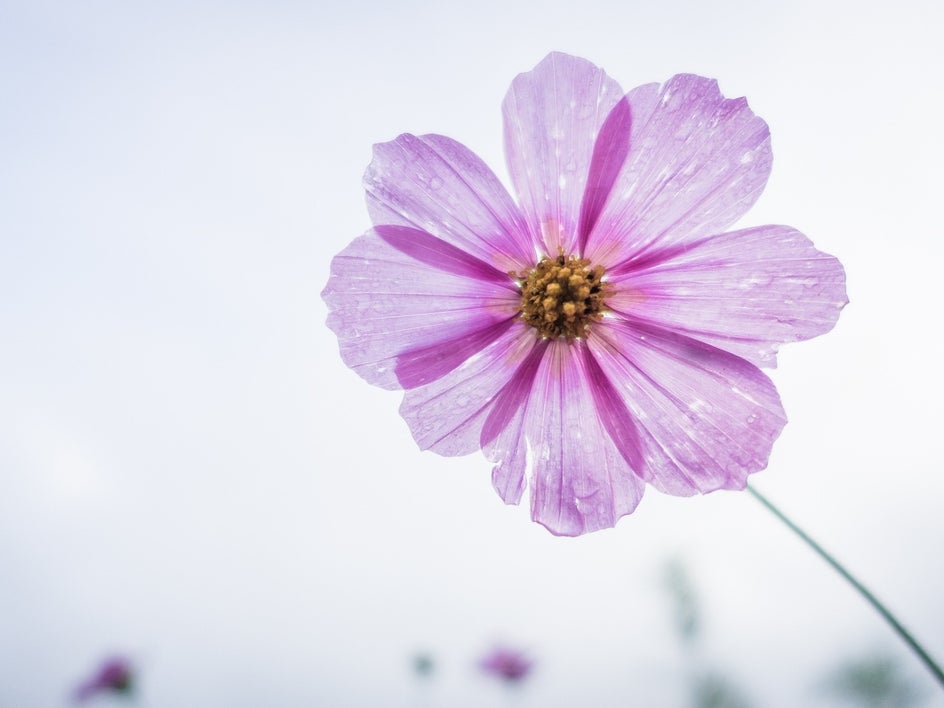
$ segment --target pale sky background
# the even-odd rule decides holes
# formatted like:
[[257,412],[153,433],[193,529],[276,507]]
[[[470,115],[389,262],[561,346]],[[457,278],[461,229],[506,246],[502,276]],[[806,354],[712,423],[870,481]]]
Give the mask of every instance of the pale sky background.
[[[660,576],[668,559],[682,559],[700,593],[705,620],[699,654],[761,707],[831,706],[816,686],[843,661],[879,653],[894,657],[925,694],[923,706],[944,707],[942,693],[869,607],[748,495],[733,492],[679,500],[650,490],[635,513],[610,530],[575,539],[557,539],[494,494],[484,457],[446,458],[418,451],[397,411],[400,395],[371,388],[342,365],[320,296],[332,256],[369,226],[360,180],[372,146],[405,131],[445,133],[474,149],[505,179],[499,106],[511,79],[555,49],[585,56],[628,88],[686,71],[717,77],[726,96],[744,96],[771,127],[775,160],[767,191],[741,224],[785,223],[797,227],[846,265],[850,302],[833,333],[783,350],[774,377],[791,420],[754,483],[860,575],[939,659],[944,659],[944,481],[941,204],[944,182],[942,6],[939,2],[561,1],[484,0],[476,3],[136,2],[0,2],[0,707],[62,707],[71,686],[109,652],[127,652],[141,668],[141,704],[153,708],[363,707],[549,708],[686,705],[687,665]],[[538,663],[532,679],[511,697],[476,673],[475,660],[499,640],[527,649]],[[434,654],[438,671],[424,687],[410,671],[410,656],[421,650]]]

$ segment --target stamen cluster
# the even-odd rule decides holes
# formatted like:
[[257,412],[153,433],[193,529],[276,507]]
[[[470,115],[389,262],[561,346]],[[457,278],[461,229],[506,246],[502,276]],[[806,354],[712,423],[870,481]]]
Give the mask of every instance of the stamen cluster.
[[516,274],[521,292],[521,316],[526,323],[536,328],[543,338],[564,338],[571,340],[584,337],[591,322],[601,320],[605,310],[604,299],[609,285],[601,280],[605,269],[601,266],[592,267],[589,261],[573,255],[565,257],[562,252],[557,258],[543,258],[533,269]]

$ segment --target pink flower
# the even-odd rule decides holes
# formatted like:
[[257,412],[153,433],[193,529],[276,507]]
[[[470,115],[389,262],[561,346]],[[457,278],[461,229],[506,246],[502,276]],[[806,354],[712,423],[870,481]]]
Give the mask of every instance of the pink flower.
[[748,475],[764,468],[786,418],[774,386],[758,366],[773,367],[779,344],[811,338],[832,328],[846,300],[843,267],[792,227],[771,225],[725,232],[759,197],[771,169],[769,130],[742,99],[724,99],[713,79],[679,74],[662,85],[648,83],[625,94],[616,82],[588,61],[556,52],[513,81],[503,105],[506,156],[517,203],[477,155],[442,135],[405,135],[376,146],[364,179],[373,227],[335,257],[324,295],[344,362],[372,385],[406,391],[400,410],[419,446],[450,457],[481,449],[492,464],[492,484],[505,502],[516,504],[529,484],[532,518],[558,535],[575,535],[608,527],[637,507],[646,483],[675,496],[745,487]]
[[497,648],[482,659],[479,665],[484,672],[510,683],[517,683],[526,678],[533,668],[533,663],[524,653],[504,648]]
[[133,688],[133,671],[131,665],[125,658],[115,657],[104,661],[93,675],[77,687],[73,695],[75,702],[83,702],[106,693],[130,694]]

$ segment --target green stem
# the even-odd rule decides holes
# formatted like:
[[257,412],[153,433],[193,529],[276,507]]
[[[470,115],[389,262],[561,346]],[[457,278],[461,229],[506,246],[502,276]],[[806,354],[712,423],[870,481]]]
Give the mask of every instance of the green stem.
[[778,518],[856,589],[888,623],[899,636],[921,660],[942,686],[944,686],[944,672],[926,651],[892,614],[865,586],[849,573],[838,561],[788,518],[764,496],[748,484],[747,489],[755,498]]

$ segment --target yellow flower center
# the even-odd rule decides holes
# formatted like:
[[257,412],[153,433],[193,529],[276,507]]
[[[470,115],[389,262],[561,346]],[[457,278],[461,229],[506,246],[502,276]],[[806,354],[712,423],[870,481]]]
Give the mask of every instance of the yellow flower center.
[[588,260],[572,255],[565,257],[562,252],[557,258],[543,258],[533,269],[512,275],[518,279],[521,292],[521,316],[526,323],[536,328],[542,338],[564,338],[571,340],[584,337],[592,321],[600,321],[606,308],[604,299],[610,287],[608,283],[602,281],[604,270],[602,266],[592,266]]

